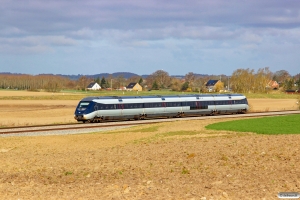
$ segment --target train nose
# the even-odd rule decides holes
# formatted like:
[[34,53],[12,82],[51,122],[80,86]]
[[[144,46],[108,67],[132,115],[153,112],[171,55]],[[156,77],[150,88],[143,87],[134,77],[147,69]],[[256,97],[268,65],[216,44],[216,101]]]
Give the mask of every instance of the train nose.
[[77,120],[84,120],[86,118],[82,115],[76,115],[73,117]]

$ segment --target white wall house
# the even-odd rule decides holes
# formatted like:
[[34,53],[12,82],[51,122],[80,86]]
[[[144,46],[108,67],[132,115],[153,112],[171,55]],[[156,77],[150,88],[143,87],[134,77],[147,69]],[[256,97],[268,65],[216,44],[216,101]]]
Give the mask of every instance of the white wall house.
[[87,90],[100,90],[101,88],[101,87],[98,83],[94,82],[90,83],[87,87]]

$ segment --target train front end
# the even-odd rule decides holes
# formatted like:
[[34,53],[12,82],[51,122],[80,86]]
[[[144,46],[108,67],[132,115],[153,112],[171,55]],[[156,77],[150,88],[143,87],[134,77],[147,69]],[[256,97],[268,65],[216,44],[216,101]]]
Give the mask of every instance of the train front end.
[[87,121],[88,121],[92,120],[95,116],[95,110],[94,108],[95,104],[96,103],[89,99],[84,99],[80,101],[76,108],[74,115],[75,121],[76,119],[79,123],[81,121],[85,123]]

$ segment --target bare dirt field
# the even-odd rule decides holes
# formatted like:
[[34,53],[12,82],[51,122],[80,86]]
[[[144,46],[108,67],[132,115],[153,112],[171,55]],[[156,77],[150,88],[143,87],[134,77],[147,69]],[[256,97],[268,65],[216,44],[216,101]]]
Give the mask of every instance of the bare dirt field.
[[76,122],[74,119],[74,112],[78,102],[77,100],[0,100],[0,113],[2,117],[0,119],[0,126],[21,126],[26,125],[49,124],[56,124]]
[[[103,133],[60,136],[21,137],[9,138],[0,138],[0,199],[203,199],[277,199],[278,192],[292,191],[296,192],[300,191],[299,145],[300,135],[290,135],[266,136],[249,133],[242,134],[233,132],[205,130],[204,126],[221,120],[192,121],[182,121],[152,125],[148,125]],[[184,135],[167,136],[177,134],[180,130]]]
[[[139,199],[265,199],[277,199],[278,192],[300,192],[299,143],[300,135],[257,135],[253,133],[239,133],[235,132],[206,130],[204,127],[209,124],[221,121],[219,118],[214,120],[196,120],[162,123],[154,125],[147,125],[99,133],[57,136],[20,137],[0,138],[0,199]],[[40,101],[0,100],[1,125],[44,124],[65,123],[73,120],[73,113],[78,101],[68,100],[46,100]],[[296,106],[293,99],[249,99],[252,109],[264,111],[273,110],[289,110]]]
[[[43,92],[37,92],[21,90],[0,90],[0,96],[56,96],[65,95],[68,93],[59,93]],[[76,93],[72,93],[72,95],[76,95]]]

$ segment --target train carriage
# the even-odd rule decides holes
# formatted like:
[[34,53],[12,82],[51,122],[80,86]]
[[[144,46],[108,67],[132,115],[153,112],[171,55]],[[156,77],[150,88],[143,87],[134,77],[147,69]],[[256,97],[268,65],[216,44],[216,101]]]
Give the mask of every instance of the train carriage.
[[78,121],[87,122],[85,121],[94,122],[98,122],[106,120],[119,119],[141,119],[149,117],[177,117],[193,115],[200,115],[232,113],[245,113],[249,109],[246,97],[244,95],[236,94],[224,94],[214,95],[204,94],[202,95],[184,95],[162,96],[129,96],[119,97],[115,96],[97,97],[88,97],[81,100],[76,109],[74,118]]

